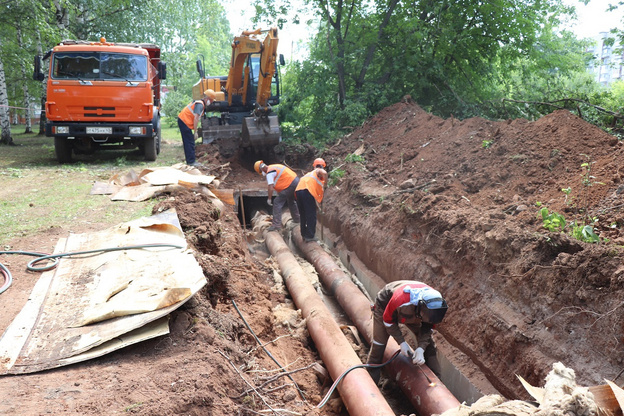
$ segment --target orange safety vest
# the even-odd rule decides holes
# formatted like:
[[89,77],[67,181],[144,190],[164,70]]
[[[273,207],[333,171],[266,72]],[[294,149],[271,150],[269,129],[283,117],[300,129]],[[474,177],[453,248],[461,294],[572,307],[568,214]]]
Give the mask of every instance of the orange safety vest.
[[197,100],[184,107],[178,116],[191,130],[194,130],[196,126],[194,126],[194,115],[193,110],[196,104],[198,103],[204,106],[203,100]]
[[315,169],[305,175],[301,178],[297,187],[296,191],[307,189],[317,202],[321,203],[323,198],[324,192],[324,185],[323,181],[319,178],[317,174],[317,170]]
[[274,185],[274,189],[278,192],[280,192],[288,187],[296,177],[296,173],[289,168],[283,165],[278,164],[274,164],[268,166],[267,174],[274,171],[277,172]]

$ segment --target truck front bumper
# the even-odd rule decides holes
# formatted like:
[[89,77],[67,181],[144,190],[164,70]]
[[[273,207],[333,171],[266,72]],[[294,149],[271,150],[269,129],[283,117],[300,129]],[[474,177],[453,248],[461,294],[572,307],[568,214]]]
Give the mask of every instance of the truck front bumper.
[[45,131],[47,137],[73,137],[77,138],[88,137],[98,141],[105,141],[109,139],[135,138],[154,137],[154,127],[152,123],[100,123],[78,122],[50,122],[46,122]]

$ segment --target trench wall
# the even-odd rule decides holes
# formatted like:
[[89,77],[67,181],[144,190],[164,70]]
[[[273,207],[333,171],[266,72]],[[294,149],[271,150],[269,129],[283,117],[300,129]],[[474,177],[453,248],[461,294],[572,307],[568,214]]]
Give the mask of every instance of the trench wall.
[[[495,212],[458,213],[445,197],[420,193],[394,200],[389,198],[381,203],[373,203],[354,189],[348,191],[329,188],[322,217],[322,227],[335,235],[368,268],[383,280],[375,285],[402,279],[421,280],[440,290],[449,303],[449,313],[438,330],[450,344],[468,357],[499,392],[509,399],[529,399],[515,375],[520,375],[533,385],[541,385],[554,362],[569,359],[574,340],[550,328],[537,318],[552,313],[558,306],[548,302],[539,294],[541,276],[534,282],[526,282],[526,256],[534,256],[533,249],[541,247],[534,234],[501,221],[491,227],[487,219],[489,215],[501,215]],[[601,380],[591,378],[593,373],[577,371],[578,380],[586,385],[599,384]],[[544,252],[537,254],[535,262],[553,261],[551,256],[543,260]],[[591,349],[591,344],[580,348]]]

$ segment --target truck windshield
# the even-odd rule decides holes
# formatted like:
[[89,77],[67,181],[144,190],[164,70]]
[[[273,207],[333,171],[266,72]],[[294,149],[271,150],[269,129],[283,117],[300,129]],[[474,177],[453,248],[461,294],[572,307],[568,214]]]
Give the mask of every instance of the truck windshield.
[[115,53],[83,52],[61,52],[54,54],[52,74],[52,79],[107,80],[147,81],[148,75],[147,57],[142,55]]

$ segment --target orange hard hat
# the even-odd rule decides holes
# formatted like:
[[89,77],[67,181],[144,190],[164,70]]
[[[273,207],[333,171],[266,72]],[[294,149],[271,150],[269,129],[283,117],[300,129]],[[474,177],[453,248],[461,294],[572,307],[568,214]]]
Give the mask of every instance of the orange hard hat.
[[211,89],[208,89],[204,91],[204,97],[206,97],[213,101],[215,100],[216,95],[215,91]]
[[261,174],[261,166],[265,164],[264,163],[262,160],[259,160],[255,162],[254,166],[254,170],[259,174]]
[[315,167],[315,168],[320,165],[323,168],[327,167],[326,166],[326,162],[321,158],[316,158],[313,163],[313,167]]

